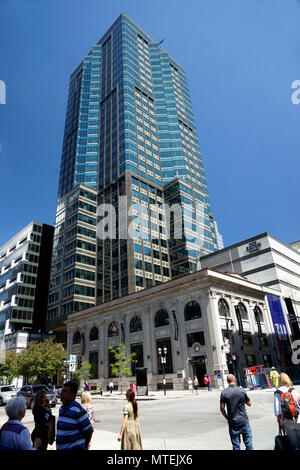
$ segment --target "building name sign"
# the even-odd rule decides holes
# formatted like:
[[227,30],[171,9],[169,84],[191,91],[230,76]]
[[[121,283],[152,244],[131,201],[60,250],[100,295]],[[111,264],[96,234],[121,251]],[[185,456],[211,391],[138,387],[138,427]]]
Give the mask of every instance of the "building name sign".
[[250,254],[260,250],[261,248],[261,243],[256,241],[250,243],[249,244],[246,248],[247,252],[250,253]]

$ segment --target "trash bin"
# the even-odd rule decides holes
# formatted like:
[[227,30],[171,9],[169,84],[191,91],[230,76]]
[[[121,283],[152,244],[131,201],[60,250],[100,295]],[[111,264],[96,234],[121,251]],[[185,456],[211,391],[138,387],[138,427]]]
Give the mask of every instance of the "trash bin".
[[136,384],[130,384],[130,390],[133,390],[136,394]]

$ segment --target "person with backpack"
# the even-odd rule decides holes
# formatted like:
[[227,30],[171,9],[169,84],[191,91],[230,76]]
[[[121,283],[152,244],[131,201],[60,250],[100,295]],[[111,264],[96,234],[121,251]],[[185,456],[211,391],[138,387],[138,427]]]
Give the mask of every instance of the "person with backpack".
[[276,417],[280,432],[284,431],[288,437],[292,450],[300,450],[300,399],[297,392],[293,387],[293,383],[288,375],[282,372],[279,377],[279,387],[274,393],[274,413]]

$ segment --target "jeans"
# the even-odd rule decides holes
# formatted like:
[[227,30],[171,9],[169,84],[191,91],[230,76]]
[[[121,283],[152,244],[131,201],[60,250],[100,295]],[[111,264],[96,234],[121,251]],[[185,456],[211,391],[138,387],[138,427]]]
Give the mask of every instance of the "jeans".
[[249,423],[236,430],[232,429],[229,424],[229,431],[233,447],[233,450],[240,450],[240,435],[242,435],[244,444],[245,444],[246,450],[253,450],[252,441],[252,434],[251,429]]

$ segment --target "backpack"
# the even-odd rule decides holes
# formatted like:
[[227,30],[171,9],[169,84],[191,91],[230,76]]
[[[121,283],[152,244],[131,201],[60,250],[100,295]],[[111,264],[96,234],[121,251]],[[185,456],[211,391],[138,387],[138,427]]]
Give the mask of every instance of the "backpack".
[[283,392],[278,390],[274,393],[279,393],[281,397],[281,405],[283,417],[287,419],[292,420],[297,419],[297,418],[299,414],[299,407],[295,400],[294,396],[292,394],[293,388],[289,388],[287,392]]

